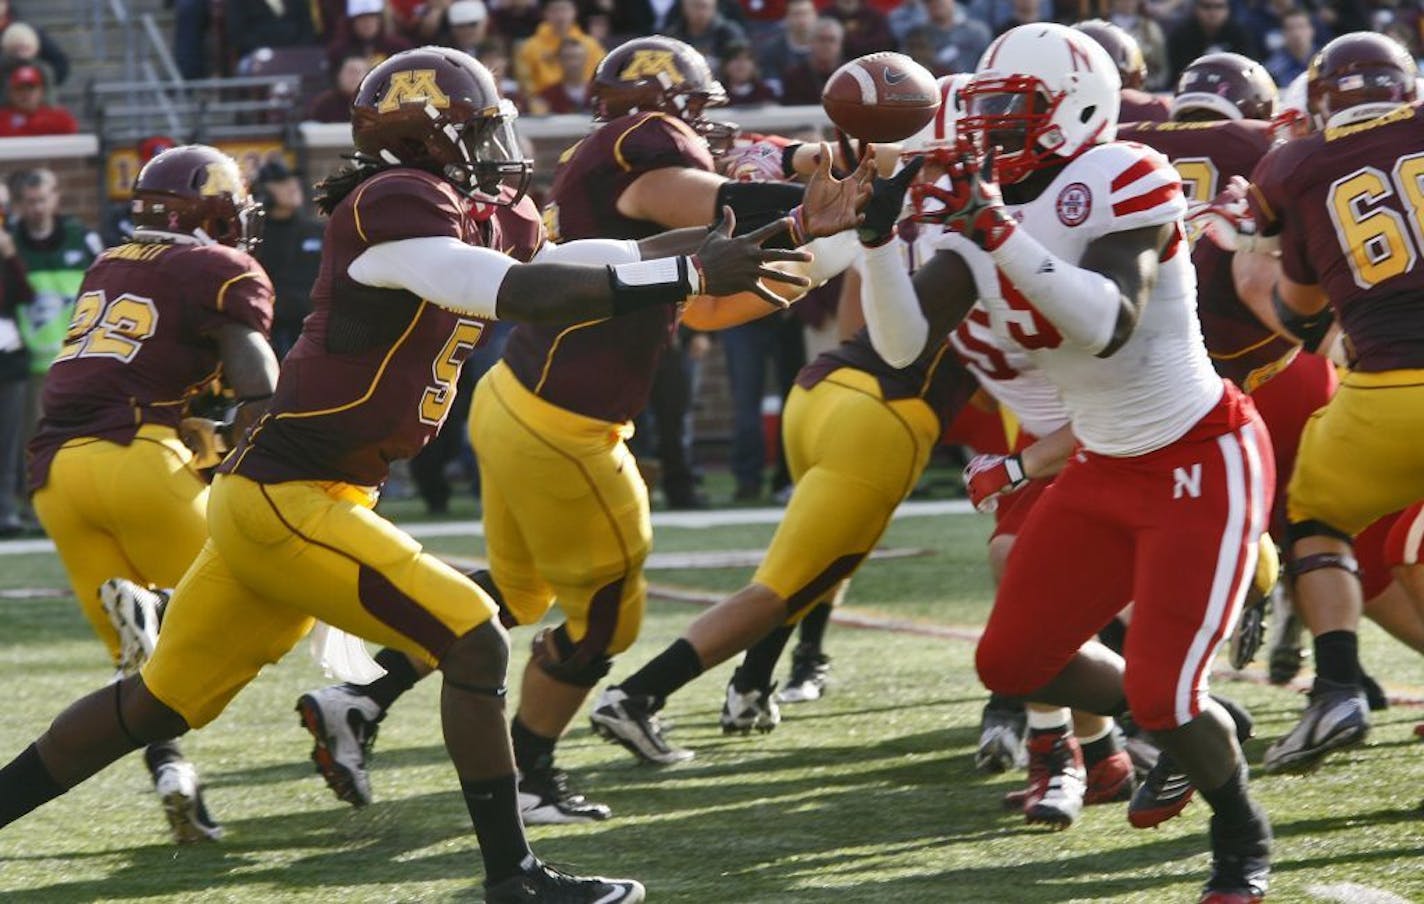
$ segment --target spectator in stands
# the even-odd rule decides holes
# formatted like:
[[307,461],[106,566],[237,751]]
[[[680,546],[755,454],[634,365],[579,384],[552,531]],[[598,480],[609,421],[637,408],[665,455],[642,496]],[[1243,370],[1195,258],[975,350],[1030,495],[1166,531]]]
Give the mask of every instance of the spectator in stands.
[[761,106],[775,102],[777,98],[774,88],[761,78],[749,44],[729,45],[723,61],[720,79],[728,95],[729,105],[739,107]]
[[843,50],[844,29],[836,19],[822,17],[813,26],[810,53],[804,61],[786,70],[782,82],[782,102],[789,105],[819,104],[822,90],[828,78],[845,60]]
[[747,34],[754,51],[761,51],[780,34],[780,25],[784,18],[788,4],[787,0],[739,0],[738,9],[741,16],[740,22]]
[[72,134],[78,132],[78,123],[70,112],[62,107],[47,105],[44,101],[46,89],[45,75],[38,67],[26,65],[12,70],[6,80],[7,90],[6,106],[0,108],[0,137],[6,137]]
[[845,31],[842,41],[845,57],[853,58],[872,52],[896,49],[896,41],[885,15],[861,0],[835,0],[824,10],[823,15],[839,21]]
[[590,109],[589,102],[588,81],[582,77],[586,67],[588,51],[584,44],[574,39],[565,39],[560,48],[560,63],[564,80],[546,88],[538,95],[529,100],[529,112],[535,115],[562,114],[585,112]]
[[351,113],[351,104],[361,80],[371,68],[368,58],[358,53],[345,57],[333,74],[333,85],[314,97],[308,107],[307,120],[325,123],[341,123],[349,121]]
[[738,25],[725,17],[717,10],[717,0],[681,0],[681,21],[668,29],[667,35],[685,42],[704,55],[713,71],[718,71],[723,58],[732,46],[745,46],[748,42],[745,31]]
[[1154,91],[1162,90],[1171,87],[1168,83],[1169,70],[1166,53],[1165,38],[1161,25],[1144,11],[1144,0],[1111,0],[1109,21],[1123,29],[1136,39],[1142,52],[1147,71],[1144,89]]
[[892,33],[903,47],[911,30],[928,22],[928,14],[923,0],[907,0],[896,8],[887,13],[887,21]]
[[[35,34],[38,46],[36,56],[49,67],[52,78],[51,85],[60,85],[66,81],[70,68],[68,56],[59,44],[41,29],[28,25]],[[23,19],[12,8],[8,0],[0,0],[0,32]]]
[[482,0],[455,0],[449,5],[446,15],[449,33],[448,46],[476,55],[477,48],[488,38],[489,15],[487,7]]
[[391,55],[411,48],[410,42],[396,34],[388,24],[389,15],[384,0],[347,0],[347,18],[337,40],[328,46],[329,70],[336,70],[344,58],[353,55],[364,55],[372,68]]
[[[233,51],[240,61],[259,48],[272,47],[311,46],[317,44],[317,34],[312,17],[312,6],[305,0],[225,0],[226,18],[226,32]],[[206,42],[206,29],[197,36],[200,41]],[[187,2],[206,2],[206,0],[187,0]],[[191,48],[182,52],[192,53]],[[178,17],[182,21],[182,10]]]
[[40,400],[43,378],[62,346],[72,314],[75,300],[85,271],[103,249],[101,238],[71,215],[60,214],[61,198],[57,178],[50,169],[38,168],[18,173],[11,180],[10,191],[16,202],[18,215],[11,224],[13,238],[35,293],[33,301],[22,307],[17,322],[30,357],[29,404],[26,423],[35,425],[41,416]]
[[274,159],[261,166],[254,183],[254,191],[264,204],[266,214],[262,241],[254,255],[267,271],[273,284],[276,300],[270,341],[278,357],[284,357],[300,335],[303,321],[311,309],[310,292],[318,274],[322,248],[323,226],[305,213],[302,181],[280,159]]
[[760,53],[760,65],[763,76],[775,85],[779,86],[786,71],[805,61],[810,54],[813,29],[817,19],[816,7],[813,0],[788,0],[783,18],[774,35]]
[[[797,372],[805,363],[804,333],[801,322],[792,311],[788,310],[724,330],[719,335],[724,346],[733,412],[733,435],[730,453],[730,465],[736,484],[734,501],[754,501],[763,498],[763,470],[767,459],[762,418],[768,362],[773,362],[777,395],[783,400],[793,387]],[[778,493],[791,483],[783,454],[772,480],[772,494]]]
[[487,39],[478,47],[473,55],[489,70],[499,86],[502,97],[510,99],[521,111],[526,109],[519,84],[511,72],[511,60],[508,45],[500,36]]
[[1250,33],[1234,19],[1228,0],[1195,0],[1191,15],[1171,30],[1167,37],[1167,52],[1170,69],[1169,84],[1175,85],[1182,71],[1193,61],[1206,53],[1219,52],[1236,52],[1254,58],[1257,54],[1256,44]]
[[537,0],[503,0],[493,8],[492,17],[494,31],[508,42],[516,42],[531,38],[543,20]]
[[1036,22],[1042,20],[1040,0],[1010,0],[1008,17],[994,27],[993,34],[997,36],[1020,25]]
[[36,30],[25,22],[13,22],[0,33],[0,78],[5,78],[18,67],[27,65],[37,67],[44,75],[47,86],[52,90],[57,83],[52,67],[39,57],[40,44]]
[[1264,66],[1279,86],[1285,86],[1308,68],[1310,61],[1316,50],[1314,25],[1309,14],[1305,10],[1297,8],[1287,13],[1282,20],[1283,45],[1269,56]]
[[952,72],[937,59],[932,33],[928,25],[919,25],[910,29],[901,43],[902,52],[930,72],[937,78]]
[[981,56],[992,39],[992,35],[987,25],[960,10],[955,0],[926,0],[929,36],[935,50],[935,58],[943,70],[950,72],[971,72],[975,70]]
[[9,190],[0,183],[0,538],[15,536],[26,529],[21,517],[21,494],[24,466],[23,448],[30,426],[25,419],[28,393],[29,354],[24,345],[15,319],[19,307],[33,300],[33,294],[12,236],[3,227],[4,211],[9,205]]
[[546,88],[561,83],[565,78],[560,59],[560,48],[566,39],[576,40],[585,45],[587,54],[583,80],[587,81],[592,77],[594,69],[604,55],[604,48],[580,29],[575,20],[576,8],[573,0],[545,0],[543,8],[543,20],[533,34],[518,50],[516,60],[516,72],[524,95],[529,98],[535,97]]

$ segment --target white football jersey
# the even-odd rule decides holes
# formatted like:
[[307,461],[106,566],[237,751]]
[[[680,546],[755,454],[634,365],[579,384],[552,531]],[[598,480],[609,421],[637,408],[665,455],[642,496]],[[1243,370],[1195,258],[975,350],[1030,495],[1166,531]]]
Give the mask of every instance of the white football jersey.
[[1182,436],[1218,402],[1225,390],[1207,355],[1196,313],[1196,278],[1179,222],[1186,209],[1178,174],[1163,155],[1138,143],[1115,142],[1096,146],[1068,164],[1035,200],[1008,208],[1028,234],[1064,261],[1077,265],[1090,242],[1107,234],[1177,222],[1177,235],[1164,252],[1157,279],[1130,339],[1109,358],[1101,358],[1061,337],[1055,328],[999,273],[988,253],[945,236],[939,247],[957,252],[969,263],[994,334],[1013,342],[1059,391],[1077,436],[1087,450],[1110,456],[1134,456],[1160,449]]

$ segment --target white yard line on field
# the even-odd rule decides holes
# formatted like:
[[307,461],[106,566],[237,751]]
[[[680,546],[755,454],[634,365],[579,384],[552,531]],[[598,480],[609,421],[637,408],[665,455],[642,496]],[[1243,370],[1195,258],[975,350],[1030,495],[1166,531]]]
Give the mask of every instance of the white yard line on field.
[[1356,883],[1340,883],[1308,885],[1305,890],[1313,897],[1342,904],[1410,904],[1407,899],[1386,890]]

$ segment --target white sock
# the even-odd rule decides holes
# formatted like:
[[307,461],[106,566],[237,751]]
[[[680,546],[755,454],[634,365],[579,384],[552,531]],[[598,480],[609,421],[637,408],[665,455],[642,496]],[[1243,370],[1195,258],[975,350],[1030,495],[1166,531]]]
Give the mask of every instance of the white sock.
[[1080,744],[1085,745],[1108,736],[1113,731],[1115,724],[1114,720],[1109,719],[1105,721],[1105,727],[1099,731],[1089,735],[1077,734]]
[[1041,711],[1031,707],[1026,707],[1027,725],[1030,730],[1050,731],[1065,730],[1069,724],[1071,714],[1069,709],[1063,708],[1047,711]]

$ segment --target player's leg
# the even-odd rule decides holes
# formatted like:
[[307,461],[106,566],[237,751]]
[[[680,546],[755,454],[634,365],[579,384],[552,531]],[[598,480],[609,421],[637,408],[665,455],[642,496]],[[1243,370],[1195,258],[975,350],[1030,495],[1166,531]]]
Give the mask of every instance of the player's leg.
[[[174,738],[213,719],[262,666],[280,657],[306,630],[310,619],[283,607],[270,606],[237,583],[214,547],[205,548],[175,592],[168,615],[168,623],[142,675],[132,675],[80,699],[56,718],[46,733],[0,772],[0,825],[7,824],[90,777],[109,764],[143,745]],[[191,806],[195,795],[185,794],[165,802],[186,825],[198,822],[194,813],[180,811]]]
[[1270,824],[1264,812],[1249,796],[1246,786],[1247,769],[1231,716],[1207,694],[1210,664],[1233,626],[1255,571],[1260,538],[1267,520],[1274,477],[1269,441],[1264,428],[1255,417],[1235,432],[1197,441],[1185,439],[1153,455],[1135,491],[1144,498],[1172,496],[1147,514],[1137,542],[1132,625],[1127,635],[1125,688],[1135,721],[1153,734],[1164,751],[1158,766],[1170,765],[1195,786],[1213,810],[1210,833],[1214,860],[1208,893],[1264,895],[1269,868]]
[[1074,462],[1039,501],[1014,542],[990,618],[976,653],[976,667],[990,692],[1052,704],[1028,711],[1029,796],[1023,803],[1026,821],[1064,828],[1077,819],[1083,805],[1086,778],[1081,749],[1070,728],[1067,712],[1056,707],[1069,706],[1102,714],[1118,713],[1124,707],[1121,658],[1091,639],[1130,595],[1132,536],[1112,513],[1098,510],[1112,481],[1103,479],[1092,465]]
[[1310,701],[1299,723],[1267,751],[1266,767],[1271,773],[1312,769],[1329,751],[1361,742],[1369,731],[1369,717],[1363,693],[1356,632],[1364,601],[1351,539],[1379,517],[1424,497],[1424,473],[1416,440],[1419,413],[1424,412],[1424,386],[1392,385],[1400,377],[1389,374],[1353,374],[1347,377],[1331,403],[1312,417],[1303,435],[1297,465],[1289,486],[1290,562],[1297,610],[1314,637],[1317,676]]
[[[593,715],[597,723],[603,705],[614,707],[600,723],[625,741],[638,739],[643,715],[657,712],[667,697],[711,667],[744,650],[788,619],[795,620],[854,571],[883,533],[890,516],[918,477],[938,430],[933,414],[920,402],[882,402],[873,379],[863,374],[865,382],[848,376],[846,386],[827,380],[810,391],[794,391],[789,413],[787,448],[801,479],[766,556],[751,584],[698,617],[677,641],[620,684],[605,690]],[[753,689],[769,704],[769,688]],[[646,752],[635,742],[631,750],[646,757]]]
[[259,484],[228,474],[215,482],[209,527],[216,545],[241,550],[226,557],[235,575],[261,596],[357,636],[401,650],[438,667],[442,673],[441,718],[446,747],[456,771],[484,860],[487,896],[493,899],[535,899],[557,888],[577,888],[575,900],[621,901],[642,899],[638,883],[575,880],[550,871],[530,853],[520,820],[515,769],[505,718],[505,677],[509,642],[497,619],[497,607],[472,581],[424,551],[413,539],[368,509],[369,500],[358,500],[356,488],[308,483]]
[[[808,702],[820,699],[824,694],[829,683],[831,657],[825,652],[824,637],[835,609],[843,599],[849,587],[849,582],[843,582],[828,598],[816,604],[801,621],[797,633],[797,645],[793,648],[790,673],[783,688],[777,695],[777,699],[786,703]],[[780,653],[779,649],[772,659],[772,669]]]

